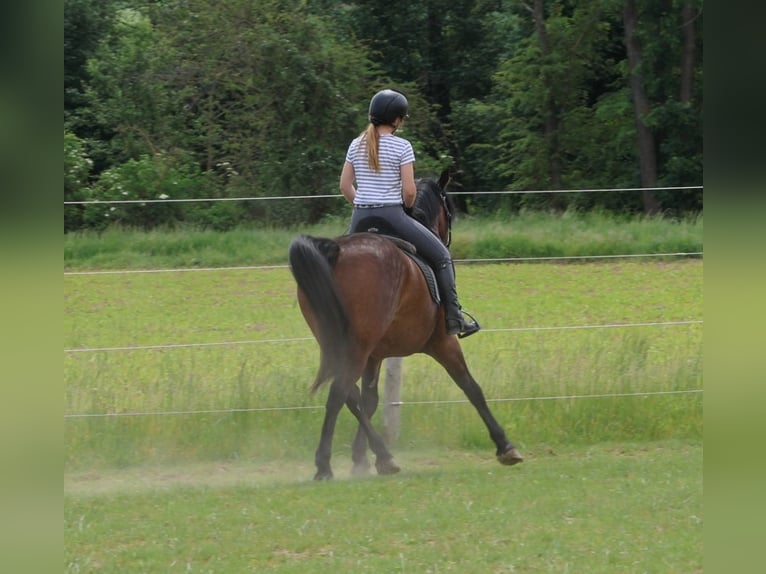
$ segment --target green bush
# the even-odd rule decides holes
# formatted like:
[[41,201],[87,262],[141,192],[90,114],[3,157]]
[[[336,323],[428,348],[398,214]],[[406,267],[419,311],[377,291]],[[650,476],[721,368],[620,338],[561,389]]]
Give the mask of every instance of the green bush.
[[163,202],[155,204],[144,203],[139,200],[188,199],[204,196],[208,190],[208,177],[189,161],[179,161],[164,154],[142,155],[142,156],[106,170],[86,193],[87,199],[94,201],[130,201],[139,203],[95,204],[87,205],[84,210],[84,220],[87,227],[100,230],[114,224],[145,229],[167,226],[171,227],[184,220],[184,204]]
[[[86,153],[84,143],[80,138],[65,129],[64,134],[64,201],[80,201],[85,199],[85,194],[93,163]],[[64,214],[64,228],[65,232],[81,228],[83,224],[83,208],[79,205],[65,205]]]

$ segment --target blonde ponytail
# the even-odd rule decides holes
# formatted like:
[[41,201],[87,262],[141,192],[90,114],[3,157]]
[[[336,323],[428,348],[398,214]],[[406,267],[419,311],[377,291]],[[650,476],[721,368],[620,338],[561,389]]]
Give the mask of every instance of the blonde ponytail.
[[370,169],[376,172],[380,172],[380,165],[378,152],[379,148],[379,135],[375,125],[374,126],[371,122],[363,133],[366,144],[367,161]]

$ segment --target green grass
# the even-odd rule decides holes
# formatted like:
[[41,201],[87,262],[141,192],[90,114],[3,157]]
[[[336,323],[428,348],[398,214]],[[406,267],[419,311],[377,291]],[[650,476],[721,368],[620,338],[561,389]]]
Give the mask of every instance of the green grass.
[[[454,224],[452,250],[454,258],[549,257],[558,256],[664,253],[696,253],[702,251],[703,225],[702,217],[677,221],[659,217],[638,217],[628,218],[600,213],[582,213],[568,212],[560,215],[534,212],[525,212],[511,216],[472,217],[460,216]],[[64,235],[64,266],[66,270],[206,267],[285,263],[289,241],[298,232],[324,236],[335,236],[344,233],[349,219],[330,218],[321,224],[288,229],[268,228],[242,228],[223,233],[193,229],[146,231],[112,228],[100,233],[75,233]]]
[[454,258],[552,257],[562,257],[588,255],[613,255],[659,253],[696,253],[702,251],[702,217],[676,221],[658,217],[644,217],[624,218],[597,212],[587,213],[568,212],[558,215],[536,212],[524,212],[516,216],[480,218],[462,218],[456,226],[456,240],[452,250]]
[[[115,229],[100,235],[66,235],[64,264],[67,271],[271,265],[275,268],[64,276],[64,348],[68,349],[221,343],[156,349],[66,352],[63,359],[66,414],[160,413],[64,419],[64,569],[68,572],[479,572],[702,572],[702,394],[640,395],[702,389],[702,325],[602,327],[608,325],[702,320],[702,261],[696,258],[619,259],[585,263],[463,264],[456,267],[462,304],[482,321],[484,332],[461,342],[472,372],[482,386],[495,414],[527,459],[522,465],[506,468],[495,463],[493,447],[477,414],[437,364],[422,355],[404,361],[400,437],[392,449],[402,474],[349,481],[349,442],[355,427],[353,417],[343,411],[335,434],[333,483],[313,484],[313,455],[322,421],[325,392],[307,394],[318,364],[318,350],[296,306],[294,282],[284,264],[287,243],[297,230],[238,230],[222,234],[193,231],[143,233]],[[672,222],[660,219],[619,220],[598,215],[549,217],[525,213],[508,221],[463,219],[457,223],[453,252],[459,258],[702,251],[702,221]],[[342,234],[344,221],[332,221],[305,231],[319,235]],[[627,395],[546,399],[552,396]]]
[[[65,458],[68,469],[169,461],[290,458],[311,459],[321,424],[324,390],[313,396],[306,391],[318,366],[318,350],[295,303],[294,284],[287,268],[117,275],[78,275],[65,277],[64,345],[66,349],[176,344],[243,342],[238,344],[148,350],[66,353],[64,359],[65,407],[69,414],[156,412],[301,407],[306,409],[182,415],[66,419]],[[482,321],[485,331],[462,342],[469,366],[490,400],[539,397],[689,390],[702,387],[702,325],[505,331],[514,329],[698,320],[702,317],[702,260],[642,262],[632,261],[570,265],[459,265],[458,278],[464,305]],[[633,441],[701,437],[702,428],[702,396],[684,394],[663,396],[496,402],[491,406],[513,440],[523,447],[544,444],[590,444],[602,441]],[[403,405],[402,435],[395,451],[436,446],[491,450],[485,429],[470,404]],[[403,401],[459,401],[465,397],[434,361],[423,355],[404,361]],[[353,428],[353,418],[344,413],[339,422],[336,450],[344,452]]]
[[140,474],[79,475],[65,481],[64,562],[66,572],[280,572],[311,573],[448,572],[465,573],[510,572],[636,572],[689,573],[702,571],[702,449],[699,443],[674,442],[608,445],[572,450],[530,452],[524,465],[508,468],[464,451],[414,454],[404,460],[405,472],[395,476],[317,484],[305,480],[310,468],[236,463],[212,466],[146,469]]

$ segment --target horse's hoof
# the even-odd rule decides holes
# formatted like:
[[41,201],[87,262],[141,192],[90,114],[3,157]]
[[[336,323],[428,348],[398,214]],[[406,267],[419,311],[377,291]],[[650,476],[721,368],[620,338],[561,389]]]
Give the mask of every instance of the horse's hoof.
[[516,448],[512,448],[496,456],[498,460],[501,464],[508,465],[514,465],[523,462],[523,458]]
[[332,471],[317,471],[317,472],[314,477],[315,482],[316,481],[328,481],[333,479],[333,475]]
[[376,469],[379,475],[391,475],[400,472],[400,467],[393,462],[393,459],[389,459],[385,461],[376,461]]
[[358,463],[354,463],[351,470],[351,476],[356,477],[364,477],[370,475],[370,463],[367,461]]

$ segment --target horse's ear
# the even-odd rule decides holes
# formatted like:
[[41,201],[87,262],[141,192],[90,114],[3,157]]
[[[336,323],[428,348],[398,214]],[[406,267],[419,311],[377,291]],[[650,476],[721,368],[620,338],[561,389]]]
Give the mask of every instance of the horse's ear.
[[442,171],[438,181],[438,184],[441,189],[445,189],[450,180],[450,171],[448,167]]

